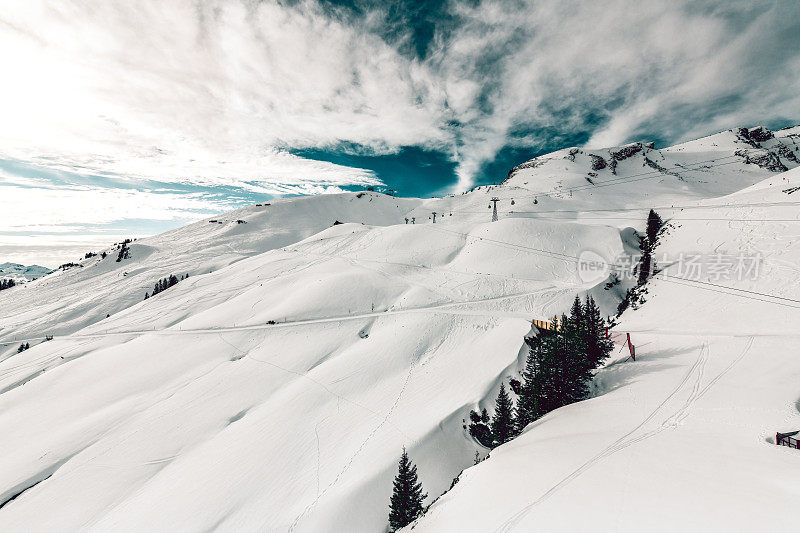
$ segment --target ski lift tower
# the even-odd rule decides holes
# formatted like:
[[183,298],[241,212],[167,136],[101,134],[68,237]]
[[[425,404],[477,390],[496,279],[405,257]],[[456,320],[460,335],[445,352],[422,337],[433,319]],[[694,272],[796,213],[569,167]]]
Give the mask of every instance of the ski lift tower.
[[492,222],[498,221],[497,204],[498,200],[499,202],[499,197],[494,197],[490,200],[493,204]]

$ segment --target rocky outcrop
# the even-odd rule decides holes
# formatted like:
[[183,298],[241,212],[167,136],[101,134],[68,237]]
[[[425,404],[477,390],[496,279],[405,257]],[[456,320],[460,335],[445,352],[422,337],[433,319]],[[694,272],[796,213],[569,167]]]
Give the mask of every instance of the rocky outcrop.
[[749,129],[742,127],[731,130],[737,137],[741,141],[755,148],[761,148],[761,143],[773,138],[775,137],[770,130],[761,126]]
[[676,177],[682,181],[686,181],[682,175],[675,171],[666,168],[654,161],[645,156],[644,160],[646,165],[666,175],[671,175]]
[[794,163],[800,163],[795,153],[784,144],[780,144],[776,150],[778,156],[783,158]]
[[643,145],[640,143],[632,143],[627,145],[626,145],[615,151],[611,151],[610,154],[613,160],[620,161],[627,159],[643,150]]
[[532,159],[514,167],[509,171],[504,181],[504,182],[509,179],[515,174],[519,171],[524,169],[531,168],[535,168],[545,163],[549,159],[545,158],[541,159],[537,157],[536,159]]
[[598,155],[593,154],[589,154],[592,161],[591,166],[593,171],[601,170],[607,167],[607,163],[605,159]]
[[788,169],[781,161],[777,154],[768,150],[753,150],[739,149],[734,152],[735,155],[743,158],[746,164],[754,164],[762,168],[775,172],[786,172]]
[[642,143],[632,143],[627,145],[626,145],[615,151],[611,151],[610,154],[611,158],[610,167],[612,174],[616,174],[616,169],[618,162],[622,161],[629,158],[638,153],[643,151],[643,147]]

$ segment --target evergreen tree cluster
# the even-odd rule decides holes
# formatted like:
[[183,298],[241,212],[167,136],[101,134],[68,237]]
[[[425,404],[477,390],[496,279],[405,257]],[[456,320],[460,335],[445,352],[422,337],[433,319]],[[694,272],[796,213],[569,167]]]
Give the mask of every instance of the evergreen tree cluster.
[[[495,412],[491,417],[485,407],[481,412],[471,411],[469,431],[482,445],[493,448],[513,439],[531,422],[560,407],[586,398],[589,393],[588,386],[593,372],[613,350],[613,344],[606,336],[607,321],[603,318],[593,298],[588,296],[584,303],[576,296],[569,314],[553,321],[559,324],[558,330],[541,332],[538,336],[525,339],[529,351],[521,381],[513,378],[509,387],[517,398],[517,404],[502,382],[496,401]],[[413,522],[424,513],[423,502],[426,496],[418,479],[416,466],[411,462],[404,447],[398,466],[398,472],[394,480],[389,513],[390,530],[395,531]],[[475,464],[481,460],[476,452]]]
[[636,286],[627,290],[624,298],[620,303],[617,309],[617,316],[620,316],[631,305],[635,310],[638,304],[643,303],[643,293],[647,292],[643,287],[652,275],[657,272],[653,253],[658,243],[658,238],[665,224],[659,215],[652,208],[648,216],[646,228],[644,235],[639,235],[639,247],[641,252],[641,256],[638,265],[636,266],[637,282]]
[[526,425],[553,410],[568,404],[587,399],[589,392],[588,386],[594,371],[613,350],[613,344],[606,336],[607,323],[590,295],[583,304],[577,296],[568,315],[561,315],[558,332],[525,339],[529,348],[516,413],[517,430],[521,431]]
[[128,238],[123,241],[120,246],[119,251],[118,258],[117,256],[116,262],[120,262],[125,259],[129,258],[129,252],[130,250],[128,246],[132,241]]
[[487,447],[492,447],[493,441],[494,439],[490,424],[491,419],[486,408],[483,408],[482,412],[478,413],[472,409],[470,412],[470,420],[471,422],[469,428],[470,433],[478,442]]
[[4,279],[0,280],[0,290],[3,290],[8,289],[13,287],[17,284],[16,283],[14,279]]
[[639,246],[642,253],[638,269],[638,285],[643,286],[655,270],[655,263],[652,254],[657,244],[658,235],[664,224],[660,216],[652,209],[651,209],[648,215],[647,224],[645,234],[639,236],[640,243]]
[[[155,285],[152,294],[153,296],[175,285],[179,282],[189,277],[188,273],[178,278],[174,275],[160,279]],[[145,300],[149,298],[151,294],[146,293],[144,298]]]
[[30,348],[29,342],[28,344],[27,342],[21,344],[18,349],[18,353],[20,353]]
[[422,503],[427,496],[423,491],[418,478],[416,465],[411,462],[404,447],[398,466],[398,472],[393,483],[393,493],[390,500],[389,522],[391,531],[395,531],[409,524],[422,515],[424,509]]
[[470,433],[482,444],[489,447],[496,447],[516,437],[527,425],[555,409],[587,398],[589,393],[588,387],[594,371],[613,350],[613,344],[606,336],[607,321],[603,318],[593,298],[589,295],[584,303],[576,297],[569,314],[558,319],[559,328],[554,331],[542,332],[537,336],[524,339],[529,350],[521,380],[511,379],[511,389],[517,395],[516,407],[503,383],[496,400],[496,407],[490,423],[488,414],[470,413]]

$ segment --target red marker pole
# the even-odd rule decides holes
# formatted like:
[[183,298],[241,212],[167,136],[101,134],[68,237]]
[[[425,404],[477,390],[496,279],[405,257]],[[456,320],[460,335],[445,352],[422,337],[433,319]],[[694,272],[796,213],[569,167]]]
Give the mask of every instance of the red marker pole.
[[630,337],[630,333],[626,333],[627,337],[627,343],[629,348],[630,354],[634,362],[636,360],[635,357],[635,347],[632,345]]

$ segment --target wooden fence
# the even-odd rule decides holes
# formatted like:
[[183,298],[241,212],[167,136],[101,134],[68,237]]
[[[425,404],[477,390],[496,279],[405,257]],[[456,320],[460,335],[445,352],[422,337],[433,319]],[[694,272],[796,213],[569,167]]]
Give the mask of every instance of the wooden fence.
[[800,441],[799,439],[791,437],[799,432],[796,431],[795,432],[783,434],[781,433],[776,433],[776,444],[793,448],[800,449]]

